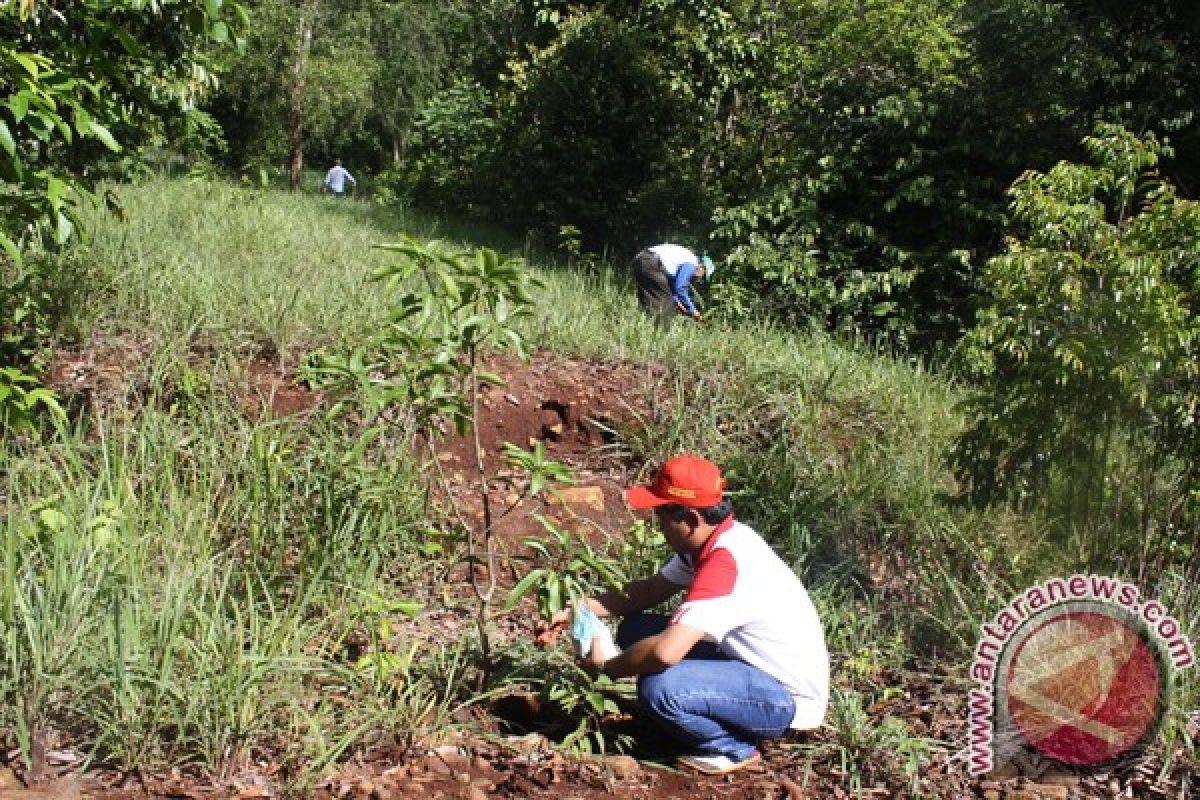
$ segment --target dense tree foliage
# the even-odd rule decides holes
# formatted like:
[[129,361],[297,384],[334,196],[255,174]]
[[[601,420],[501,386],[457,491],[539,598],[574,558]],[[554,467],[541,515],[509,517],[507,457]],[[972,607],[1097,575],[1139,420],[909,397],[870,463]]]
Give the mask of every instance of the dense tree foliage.
[[248,47],[227,64],[220,92],[208,104],[228,135],[231,161],[240,168],[285,164],[295,188],[305,163],[305,152],[323,162],[339,156],[357,164],[381,167],[385,158],[400,159],[404,154],[414,118],[444,77],[447,41],[454,16],[453,6],[408,0],[255,0],[246,3],[249,13]]
[[[1200,22],[1184,0],[1137,4],[1067,0],[660,0],[567,3],[560,0],[445,0],[247,0],[246,48],[221,63],[221,89],[172,141],[185,147],[204,144],[236,169],[284,166],[297,187],[303,167],[342,157],[356,170],[385,173],[376,184],[434,208],[481,218],[554,240],[561,230],[578,230],[584,246],[625,257],[648,241],[671,237],[708,247],[721,261],[719,303],[727,314],[763,311],[832,328],[951,342],[968,329],[981,302],[979,271],[1004,243],[1005,189],[1024,171],[1083,156],[1078,144],[1098,120],[1158,134],[1176,153],[1160,168],[1185,197],[1200,184],[1200,135],[1193,102],[1200,93]],[[31,1],[4,5],[14,53],[35,28],[19,21],[33,12],[48,59],[73,62],[122,82],[113,92],[86,76],[67,93],[83,111],[70,158],[81,159],[147,129],[132,118],[206,84],[197,30],[213,45],[231,38],[226,4],[194,2],[129,3],[97,25],[69,26]],[[40,205],[52,235],[67,235],[72,223],[48,181],[9,174],[22,190],[4,202]],[[8,154],[55,131],[18,99],[0,139]],[[5,52],[7,85],[35,77]],[[118,134],[109,125],[118,111],[131,117]],[[78,0],[80,14],[98,14],[99,4]],[[217,120],[221,136],[194,122]],[[5,241],[24,235],[6,227]]]

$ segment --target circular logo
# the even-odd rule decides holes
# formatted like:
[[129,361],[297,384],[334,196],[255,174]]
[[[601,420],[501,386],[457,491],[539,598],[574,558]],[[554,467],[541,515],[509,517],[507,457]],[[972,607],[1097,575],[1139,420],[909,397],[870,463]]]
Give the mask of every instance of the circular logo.
[[1135,747],[1155,730],[1165,699],[1165,671],[1143,627],[1120,607],[1091,603],[1056,607],[1029,621],[1011,642],[1007,670],[1002,674],[1009,718],[1028,744],[1044,755],[1073,766],[1093,766],[1112,761]]

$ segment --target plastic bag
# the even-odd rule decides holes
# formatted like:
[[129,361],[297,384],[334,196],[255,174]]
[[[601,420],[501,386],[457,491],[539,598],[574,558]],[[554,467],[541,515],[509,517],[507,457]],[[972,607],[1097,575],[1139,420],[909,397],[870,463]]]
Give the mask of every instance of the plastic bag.
[[588,656],[595,640],[600,653],[606,661],[621,652],[614,642],[610,629],[588,606],[575,607],[573,616],[572,635],[578,657],[583,658]]

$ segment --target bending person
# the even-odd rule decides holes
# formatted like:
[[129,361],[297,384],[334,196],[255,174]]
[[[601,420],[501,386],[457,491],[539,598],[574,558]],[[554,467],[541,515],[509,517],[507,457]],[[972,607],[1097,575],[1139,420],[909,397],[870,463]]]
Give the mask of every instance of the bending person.
[[[690,752],[679,759],[681,765],[710,775],[729,772],[758,762],[757,740],[778,738],[790,729],[810,729],[821,725],[829,696],[829,665],[822,626],[804,586],[792,570],[752,528],[735,520],[719,468],[706,459],[686,454],[667,461],[652,484],[627,489],[627,500],[634,509],[651,509],[675,556],[654,576],[628,584],[623,590],[588,599],[588,606],[600,617],[624,616],[617,633],[618,655],[594,641],[583,667],[616,678],[637,676],[639,700],[648,715]],[[642,613],[687,590],[682,603],[671,616]]]

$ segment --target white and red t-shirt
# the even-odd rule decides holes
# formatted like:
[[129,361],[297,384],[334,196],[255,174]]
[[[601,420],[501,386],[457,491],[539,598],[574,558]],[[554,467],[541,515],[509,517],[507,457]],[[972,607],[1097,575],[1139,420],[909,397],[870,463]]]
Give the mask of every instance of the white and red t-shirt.
[[720,524],[697,557],[675,555],[659,573],[674,584],[690,587],[684,601],[672,618],[671,624],[681,623],[699,629],[727,655],[759,668],[779,680],[796,699],[797,712],[790,727],[797,729],[817,728],[823,720],[829,692],[829,662],[821,623],[803,584],[788,566],[754,530],[730,517]]

